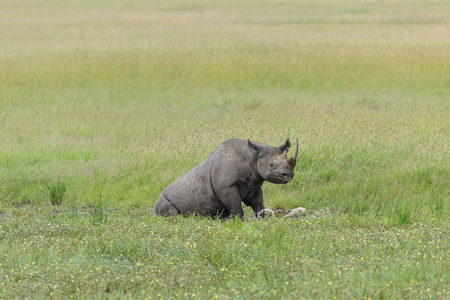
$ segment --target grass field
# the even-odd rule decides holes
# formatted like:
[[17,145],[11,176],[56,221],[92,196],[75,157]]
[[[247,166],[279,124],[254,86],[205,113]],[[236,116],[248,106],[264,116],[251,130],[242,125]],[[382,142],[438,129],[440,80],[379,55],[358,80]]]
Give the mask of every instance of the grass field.
[[[284,299],[449,299],[450,295],[450,39],[450,7],[446,1],[367,1],[345,0],[303,1],[222,1],[212,0],[178,1],[103,1],[3,0],[0,7],[0,298],[107,298]],[[285,186],[264,184],[265,207],[286,210],[301,206],[310,212],[297,220],[271,216],[260,222],[251,218],[251,210],[247,209],[245,221],[152,217],[151,208],[164,187],[203,160],[222,141],[232,137],[254,140],[277,146],[289,138],[299,138],[300,146],[294,181]]]

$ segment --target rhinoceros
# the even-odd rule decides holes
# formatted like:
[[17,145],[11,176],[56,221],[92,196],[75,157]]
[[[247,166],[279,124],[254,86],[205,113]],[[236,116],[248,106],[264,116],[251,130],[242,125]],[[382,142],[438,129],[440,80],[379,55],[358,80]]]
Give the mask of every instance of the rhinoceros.
[[298,140],[297,138],[295,153],[288,159],[287,153],[291,145],[289,139],[277,148],[261,143],[238,139],[228,139],[220,144],[208,157],[194,168],[168,185],[157,200],[153,209],[153,213],[161,215],[197,215],[224,218],[237,215],[242,219],[244,214],[241,202],[252,208],[256,217],[264,217],[263,193],[261,186],[265,180],[276,184],[285,184],[293,180],[298,150]]

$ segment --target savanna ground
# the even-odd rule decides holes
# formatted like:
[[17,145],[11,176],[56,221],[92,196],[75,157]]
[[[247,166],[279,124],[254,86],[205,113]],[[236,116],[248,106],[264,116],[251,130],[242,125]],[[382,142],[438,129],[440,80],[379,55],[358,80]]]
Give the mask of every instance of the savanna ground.
[[[0,298],[186,298],[385,299],[450,299],[449,239],[450,235],[450,7],[447,1],[367,1],[345,0],[309,1],[121,1],[2,0],[0,10]],[[277,146],[287,138],[299,138],[300,148],[295,180],[285,186],[264,184],[265,207],[285,210],[301,206],[310,212],[299,218],[269,217],[261,221],[251,218],[247,208],[245,221],[153,217],[150,209],[166,185],[204,159],[222,141],[231,137],[249,139]]]

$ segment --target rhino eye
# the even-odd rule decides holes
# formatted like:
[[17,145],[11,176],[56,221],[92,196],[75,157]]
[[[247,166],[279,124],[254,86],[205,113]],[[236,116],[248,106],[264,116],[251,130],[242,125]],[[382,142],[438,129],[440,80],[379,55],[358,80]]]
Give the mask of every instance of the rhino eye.
[[270,167],[272,168],[274,166],[271,162]]

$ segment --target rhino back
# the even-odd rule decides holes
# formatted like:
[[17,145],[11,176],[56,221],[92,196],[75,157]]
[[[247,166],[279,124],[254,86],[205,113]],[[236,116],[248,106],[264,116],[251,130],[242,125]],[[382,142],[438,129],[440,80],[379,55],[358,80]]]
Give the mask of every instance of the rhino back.
[[182,214],[189,214],[190,212],[194,212],[198,209],[207,207],[214,203],[212,188],[209,179],[209,167],[202,163],[173,182],[163,191],[163,194],[178,211]]
[[[236,156],[239,151],[235,149],[241,147],[231,140],[227,140],[218,146],[207,158],[194,168],[171,183],[167,187],[163,192],[166,199],[182,214],[187,214],[196,213],[213,216],[225,209],[225,208],[216,194],[215,189],[215,185],[227,184],[226,177],[233,177],[233,164],[236,160]],[[217,173],[217,170],[222,170],[220,173],[228,175],[214,178],[213,174]]]
[[246,140],[230,139],[220,144],[207,158],[194,168],[171,183],[167,187],[163,192],[159,200],[165,201],[169,201],[180,213],[185,215],[194,213],[204,215],[216,216],[218,214],[227,214],[226,209],[219,196],[221,189],[226,187],[235,185],[238,179],[243,176],[242,171],[245,166],[244,151],[246,144]]

